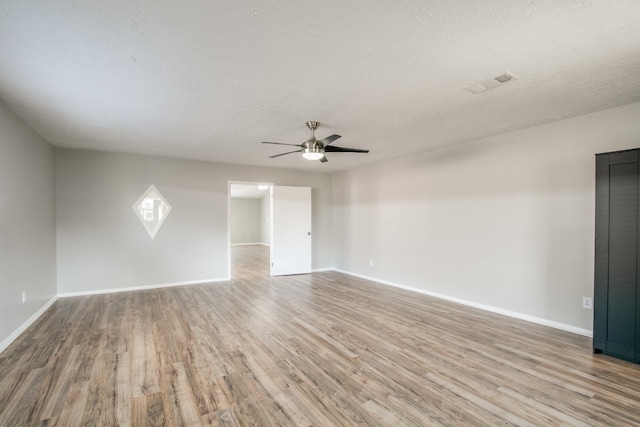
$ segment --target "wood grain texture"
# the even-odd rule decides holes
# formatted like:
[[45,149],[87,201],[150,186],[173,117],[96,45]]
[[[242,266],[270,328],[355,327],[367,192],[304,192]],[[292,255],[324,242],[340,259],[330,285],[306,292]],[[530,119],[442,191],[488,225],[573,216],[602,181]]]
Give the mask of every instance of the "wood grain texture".
[[0,426],[350,426],[476,426],[480,425],[559,426],[640,426],[640,366],[592,352],[588,338],[332,272],[272,278],[268,277],[268,247],[240,246],[233,248],[233,280],[222,283],[60,299],[0,356]]

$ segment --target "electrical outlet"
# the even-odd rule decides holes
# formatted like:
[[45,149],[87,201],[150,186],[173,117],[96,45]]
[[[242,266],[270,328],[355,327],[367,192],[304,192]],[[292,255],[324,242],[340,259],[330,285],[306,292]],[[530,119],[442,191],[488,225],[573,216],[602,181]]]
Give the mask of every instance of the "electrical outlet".
[[370,259],[369,263],[370,267],[373,267],[374,264],[373,259]]
[[21,296],[22,302],[22,304],[25,304],[27,300],[27,295],[26,291],[23,291]]
[[590,297],[585,297],[587,296],[583,297],[583,304],[582,304],[584,309],[592,309],[592,298]]

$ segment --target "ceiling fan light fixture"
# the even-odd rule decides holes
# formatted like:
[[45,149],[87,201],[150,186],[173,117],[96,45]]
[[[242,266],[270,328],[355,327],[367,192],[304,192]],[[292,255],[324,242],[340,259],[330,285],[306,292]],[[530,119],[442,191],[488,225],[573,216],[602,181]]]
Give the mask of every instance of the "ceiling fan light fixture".
[[316,147],[314,148],[308,148],[304,149],[302,155],[305,159],[310,160],[318,160],[324,157],[324,150],[323,150]]
[[322,145],[318,143],[313,135],[312,138],[304,143],[302,147],[302,155],[305,159],[310,160],[319,160],[324,157],[324,149]]

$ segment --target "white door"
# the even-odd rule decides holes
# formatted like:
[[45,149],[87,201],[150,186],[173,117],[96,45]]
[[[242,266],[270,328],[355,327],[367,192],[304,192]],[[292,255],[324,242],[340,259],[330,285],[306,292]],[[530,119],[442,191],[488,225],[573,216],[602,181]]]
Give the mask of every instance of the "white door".
[[311,273],[311,267],[311,187],[298,187],[272,186],[272,216],[271,263],[271,276]]

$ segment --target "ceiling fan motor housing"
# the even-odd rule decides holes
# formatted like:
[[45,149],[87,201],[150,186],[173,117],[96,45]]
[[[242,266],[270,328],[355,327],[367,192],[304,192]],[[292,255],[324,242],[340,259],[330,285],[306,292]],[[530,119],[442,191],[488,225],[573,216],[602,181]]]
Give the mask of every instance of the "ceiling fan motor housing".
[[314,138],[312,138],[302,144],[302,152],[305,153],[324,153],[324,149],[321,143],[320,143]]

